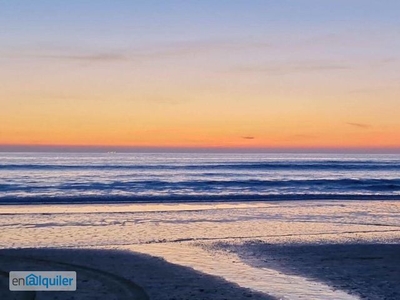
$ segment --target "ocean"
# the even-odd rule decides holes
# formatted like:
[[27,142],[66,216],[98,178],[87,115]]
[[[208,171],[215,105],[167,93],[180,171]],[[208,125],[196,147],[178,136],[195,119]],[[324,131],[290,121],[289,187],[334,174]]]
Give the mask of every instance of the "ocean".
[[350,154],[279,154],[175,153],[0,153],[0,203],[83,203],[162,202],[231,201],[329,199],[400,199],[400,156],[383,154],[360,155]]

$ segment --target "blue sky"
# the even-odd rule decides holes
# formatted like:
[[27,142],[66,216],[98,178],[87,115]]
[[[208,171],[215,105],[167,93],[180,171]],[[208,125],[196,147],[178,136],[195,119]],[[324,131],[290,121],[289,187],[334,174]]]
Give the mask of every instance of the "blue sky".
[[[11,1],[0,1],[0,104],[3,109],[0,113],[5,129],[0,130],[0,144],[63,144],[62,135],[67,145],[102,145],[141,146],[306,147],[400,147],[400,141],[396,140],[400,127],[396,113],[400,91],[400,1],[286,1]],[[115,124],[115,128],[108,128],[103,124]],[[245,140],[243,136],[256,137]]]

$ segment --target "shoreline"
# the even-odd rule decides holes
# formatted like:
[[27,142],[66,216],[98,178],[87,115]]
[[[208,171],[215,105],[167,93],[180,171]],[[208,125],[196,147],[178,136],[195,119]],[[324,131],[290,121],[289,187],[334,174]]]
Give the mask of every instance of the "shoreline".
[[[304,195],[282,196],[259,196],[250,198],[246,197],[229,195],[225,197],[208,198],[203,196],[195,197],[190,199],[184,196],[175,198],[167,197],[158,198],[154,197],[149,198],[145,197],[134,198],[130,197],[101,197],[97,196],[89,197],[70,197],[44,197],[32,198],[38,200],[34,200],[21,197],[4,197],[0,198],[0,206],[19,205],[35,206],[36,205],[97,205],[108,205],[119,204],[123,205],[136,204],[196,204],[231,203],[278,202],[327,201],[400,201],[400,195],[332,195],[328,196],[322,195]],[[100,198],[102,200],[92,200]]]
[[173,212],[198,211],[233,209],[275,208],[296,205],[301,202],[302,206],[312,206],[316,205],[331,206],[352,204],[350,205],[362,204],[370,202],[395,203],[400,202],[400,198],[392,199],[373,199],[369,200],[358,200],[352,199],[346,200],[336,199],[314,200],[316,199],[300,200],[272,200],[264,201],[260,200],[248,201],[214,201],[184,202],[122,202],[104,203],[100,202],[86,203],[31,203],[27,204],[23,203],[11,203],[4,205],[0,204],[0,215],[37,214],[63,214],[67,213],[80,214],[113,213],[126,213],[157,212],[164,213]]

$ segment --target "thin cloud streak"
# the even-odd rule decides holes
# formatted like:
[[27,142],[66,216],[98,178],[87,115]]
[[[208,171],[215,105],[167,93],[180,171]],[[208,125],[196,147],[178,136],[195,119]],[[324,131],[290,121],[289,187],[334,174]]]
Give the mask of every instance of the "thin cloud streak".
[[117,53],[101,53],[99,54],[79,54],[69,55],[65,54],[65,55],[61,54],[37,55],[33,55],[33,57],[47,59],[68,60],[86,62],[112,62],[125,61],[129,58],[121,54]]
[[288,63],[282,63],[282,65],[260,66],[244,66],[235,68],[234,71],[238,72],[249,73],[264,73],[272,75],[282,75],[294,73],[312,72],[327,71],[343,71],[353,69],[353,66],[347,64],[331,63],[306,62],[304,63],[296,63],[292,64]]
[[350,122],[345,123],[350,126],[351,126],[363,129],[367,129],[372,127],[372,126],[368,124],[358,123]]
[[269,43],[252,41],[238,40],[215,40],[203,41],[199,40],[197,41],[185,41],[175,42],[159,45],[154,45],[150,47],[146,47],[141,49],[133,49],[129,51],[131,58],[159,58],[175,56],[186,55],[219,51],[226,51],[247,50],[251,49],[268,48],[272,46]]
[[268,43],[259,41],[233,40],[200,40],[196,41],[182,41],[167,43],[150,45],[145,47],[137,48],[133,48],[122,50],[98,52],[87,50],[76,51],[72,50],[63,53],[62,50],[45,52],[40,50],[42,53],[22,53],[16,54],[15,52],[9,57],[18,58],[32,58],[47,59],[95,63],[108,62],[141,61],[163,59],[163,58],[178,57],[205,53],[219,51],[237,51],[268,48],[272,46]]

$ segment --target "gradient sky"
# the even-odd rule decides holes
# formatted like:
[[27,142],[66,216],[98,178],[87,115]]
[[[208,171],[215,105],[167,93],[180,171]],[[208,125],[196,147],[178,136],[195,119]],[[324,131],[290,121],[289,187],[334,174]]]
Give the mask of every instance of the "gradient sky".
[[361,148],[400,149],[400,1],[337,0],[215,1],[43,1],[0,0],[0,148],[12,145],[98,145],[146,147],[311,148]]

